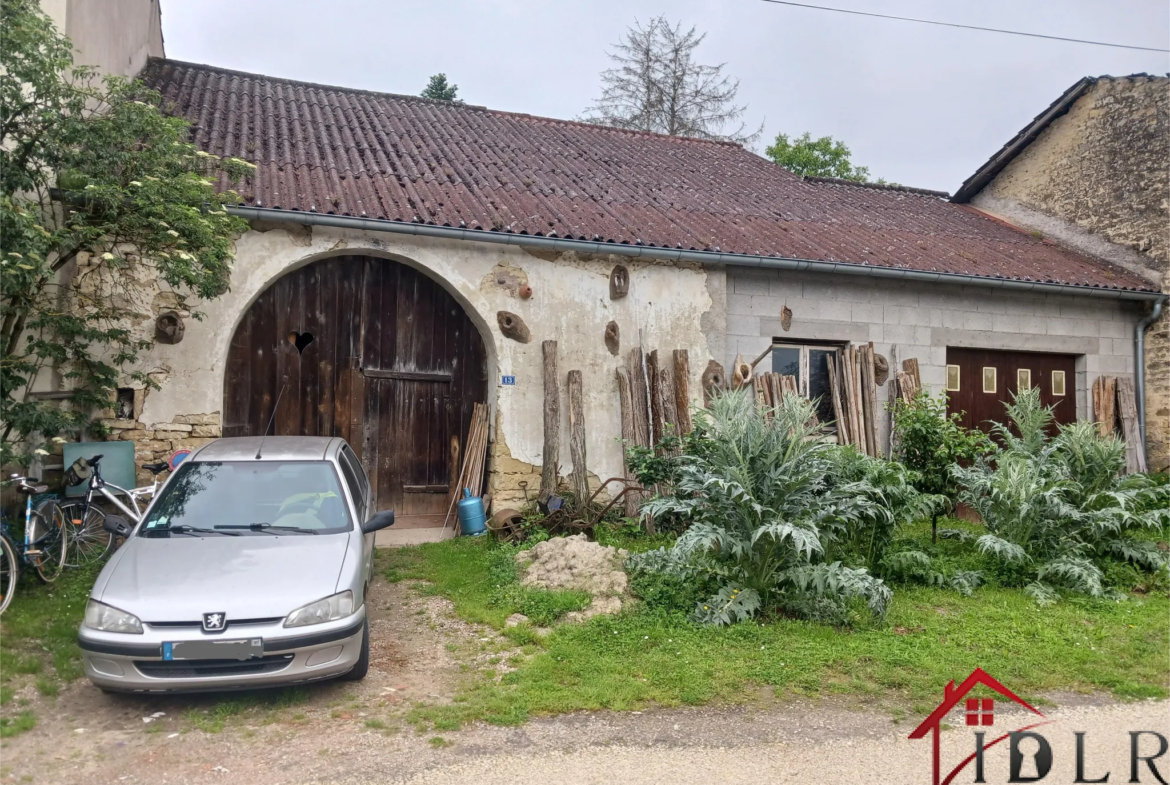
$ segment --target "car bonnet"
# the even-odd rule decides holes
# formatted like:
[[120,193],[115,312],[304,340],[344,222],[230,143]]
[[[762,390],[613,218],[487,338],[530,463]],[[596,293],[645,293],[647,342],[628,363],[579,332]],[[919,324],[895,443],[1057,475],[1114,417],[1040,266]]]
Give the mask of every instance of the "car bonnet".
[[144,622],[200,621],[204,613],[226,613],[228,620],[284,617],[298,607],[335,593],[352,532],[323,535],[244,534],[237,536],[210,535],[204,536],[132,537],[122,548],[93,598],[138,616]]

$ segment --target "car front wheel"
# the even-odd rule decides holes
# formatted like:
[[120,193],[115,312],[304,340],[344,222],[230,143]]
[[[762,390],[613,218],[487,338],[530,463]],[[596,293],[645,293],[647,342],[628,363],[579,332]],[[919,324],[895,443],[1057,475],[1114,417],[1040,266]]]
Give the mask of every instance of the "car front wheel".
[[352,681],[359,681],[365,678],[367,674],[369,666],[369,623],[367,618],[363,625],[363,633],[360,656],[357,662],[352,669],[341,677],[343,680]]

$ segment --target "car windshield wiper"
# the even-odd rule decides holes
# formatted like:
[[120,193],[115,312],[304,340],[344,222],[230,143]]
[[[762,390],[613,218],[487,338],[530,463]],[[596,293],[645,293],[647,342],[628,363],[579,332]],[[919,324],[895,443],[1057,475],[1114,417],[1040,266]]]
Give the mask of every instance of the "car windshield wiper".
[[318,530],[289,526],[279,526],[268,523],[258,522],[245,525],[232,525],[216,526],[215,529],[239,529],[263,532],[291,532],[314,535],[318,534]]
[[217,528],[213,529],[189,526],[180,524],[145,529],[145,533],[151,533],[162,532],[174,534],[218,534],[226,536],[239,536],[238,532],[221,531]]

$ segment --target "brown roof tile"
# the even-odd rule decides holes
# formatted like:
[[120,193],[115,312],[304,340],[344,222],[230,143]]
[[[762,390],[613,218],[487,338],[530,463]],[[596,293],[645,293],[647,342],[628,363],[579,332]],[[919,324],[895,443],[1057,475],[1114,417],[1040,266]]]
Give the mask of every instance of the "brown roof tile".
[[595,240],[873,265],[1109,288],[1150,289],[1149,283],[1123,269],[1070,252],[924,190],[866,186],[816,178],[803,179],[736,145],[635,132],[410,97],[303,83],[154,58],[141,77],[162,95],[169,110],[192,121],[194,142],[208,153],[242,158],[257,165],[256,175],[239,189],[247,205],[367,217]]

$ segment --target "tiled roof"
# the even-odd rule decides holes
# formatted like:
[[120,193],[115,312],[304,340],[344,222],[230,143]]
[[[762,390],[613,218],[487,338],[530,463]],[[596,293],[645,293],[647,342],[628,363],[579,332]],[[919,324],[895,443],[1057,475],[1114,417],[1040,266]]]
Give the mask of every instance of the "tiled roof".
[[258,165],[251,182],[236,185],[248,205],[539,235],[871,265],[1111,288],[1146,289],[1148,284],[1128,271],[1072,253],[930,192],[803,179],[736,145],[635,132],[412,97],[309,84],[154,58],[140,77],[163,95],[167,109],[193,122],[193,142],[211,154],[239,157]]

